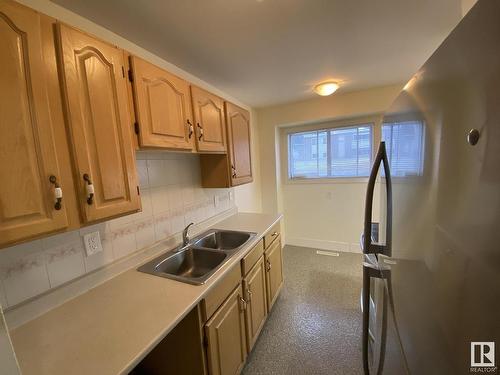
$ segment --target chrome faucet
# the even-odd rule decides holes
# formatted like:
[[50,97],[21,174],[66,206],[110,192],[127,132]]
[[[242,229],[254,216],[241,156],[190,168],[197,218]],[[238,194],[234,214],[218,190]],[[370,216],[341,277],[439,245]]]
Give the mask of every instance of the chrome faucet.
[[183,246],[189,245],[188,244],[190,239],[189,238],[188,231],[191,226],[195,224],[192,221],[191,223],[187,225],[184,229],[182,233],[183,242]]

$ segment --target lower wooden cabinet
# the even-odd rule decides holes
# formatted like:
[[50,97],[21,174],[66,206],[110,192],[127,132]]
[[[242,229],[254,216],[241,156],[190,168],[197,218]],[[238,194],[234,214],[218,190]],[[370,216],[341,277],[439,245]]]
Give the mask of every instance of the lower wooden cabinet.
[[264,255],[265,256],[267,296],[268,310],[269,312],[272,307],[276,299],[283,284],[282,250],[281,245],[281,241],[279,237],[273,242],[270,248],[267,249]]
[[229,375],[238,374],[244,366],[247,353],[245,322],[244,313],[246,305],[243,295],[241,284],[240,283],[217,311],[205,325],[205,332],[207,343],[207,353],[209,374],[214,375]]
[[265,322],[267,315],[266,274],[264,258],[262,255],[259,260],[244,279],[243,282],[245,297],[247,304],[245,312],[247,346],[250,353]]

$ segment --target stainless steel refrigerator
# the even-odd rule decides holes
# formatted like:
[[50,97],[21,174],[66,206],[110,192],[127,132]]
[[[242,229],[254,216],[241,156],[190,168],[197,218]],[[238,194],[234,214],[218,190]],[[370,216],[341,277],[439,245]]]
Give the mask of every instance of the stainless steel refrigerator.
[[[383,129],[386,133],[374,163],[367,190],[364,233],[361,241],[364,254],[362,303],[363,309],[363,363],[366,374],[452,375],[478,373],[498,374],[500,337],[500,0],[479,0],[471,10],[417,73],[413,76],[384,116]],[[372,236],[374,199],[382,206],[378,243]],[[374,196],[374,188],[379,183],[381,195]]]

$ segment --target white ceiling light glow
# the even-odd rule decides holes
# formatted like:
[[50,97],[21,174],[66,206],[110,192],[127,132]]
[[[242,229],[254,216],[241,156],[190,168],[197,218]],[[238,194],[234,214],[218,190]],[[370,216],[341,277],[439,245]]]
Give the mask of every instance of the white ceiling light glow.
[[318,95],[323,96],[328,96],[334,93],[339,87],[338,83],[329,81],[330,82],[324,82],[319,84],[314,87],[314,90]]

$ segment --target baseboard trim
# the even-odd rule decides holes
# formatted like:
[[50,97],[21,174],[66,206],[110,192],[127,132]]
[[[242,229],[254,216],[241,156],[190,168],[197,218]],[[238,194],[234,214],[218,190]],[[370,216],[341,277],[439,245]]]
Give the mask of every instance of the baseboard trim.
[[288,245],[296,246],[305,247],[328,251],[343,252],[362,253],[358,243],[350,243],[337,241],[323,240],[314,239],[301,237],[293,237],[287,236],[286,243]]

